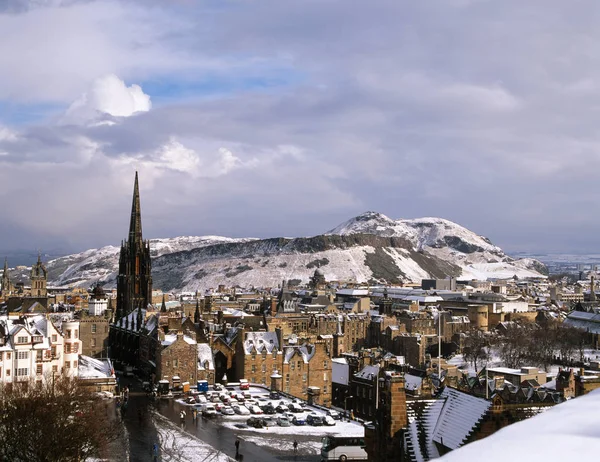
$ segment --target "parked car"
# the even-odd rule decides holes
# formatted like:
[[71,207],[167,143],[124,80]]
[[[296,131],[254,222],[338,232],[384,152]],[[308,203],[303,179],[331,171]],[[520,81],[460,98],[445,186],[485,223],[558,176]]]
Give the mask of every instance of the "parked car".
[[291,425],[290,420],[286,417],[278,417],[277,422],[279,426],[284,427],[288,427]]
[[213,417],[217,415],[217,411],[214,405],[210,404],[206,404],[208,405],[205,405],[202,411],[202,415],[205,417]]
[[242,391],[242,395],[243,395],[245,399],[250,399],[251,397],[251,395],[249,391]]
[[324,417],[323,420],[324,425],[331,426],[335,426],[336,424],[336,420],[334,420],[334,418],[328,415]]
[[285,414],[284,412],[284,417],[285,417],[292,422],[295,416],[293,413],[287,412]]
[[264,425],[268,427],[273,427],[278,425],[277,420],[271,417],[264,417],[263,420]]
[[298,404],[296,403],[292,403],[288,405],[288,408],[291,412],[296,413],[300,413],[304,411],[304,409]]
[[326,413],[326,415],[336,420],[340,420],[341,419],[341,415],[338,411],[332,410],[328,410]]
[[240,386],[239,384],[240,390],[249,390],[249,383],[247,379],[240,379]]
[[264,423],[262,419],[255,417],[250,417],[246,422],[247,425],[251,427],[258,428],[262,428],[264,425]]
[[275,408],[276,412],[280,413],[284,413],[288,411],[289,410],[287,406],[282,404],[280,404]]
[[281,396],[279,392],[275,391],[271,391],[269,396],[271,400],[272,399],[280,399]]
[[225,408],[225,404],[221,403],[222,402],[218,402],[213,404],[214,407],[219,413],[224,406]]
[[234,415],[235,413],[231,406],[225,406],[220,410],[221,414],[226,415]]
[[217,391],[221,391],[223,390],[223,386],[220,384],[217,383],[213,385],[213,390]]
[[249,415],[250,413],[250,412],[245,406],[241,405],[237,405],[233,406],[233,409],[236,414],[243,415]]
[[265,405],[260,406],[260,407],[264,414],[272,415],[277,413],[274,407],[270,403]]
[[238,393],[235,394],[234,398],[239,402],[243,403],[245,400],[246,399],[244,395],[243,394],[238,392]]
[[303,417],[299,416],[294,416],[292,422],[294,425],[301,426],[306,425],[306,421]]
[[309,414],[306,419],[307,424],[314,426],[322,426],[323,422],[321,416],[320,416],[316,414]]
[[249,409],[252,414],[263,414],[263,411],[256,405],[252,405],[248,407],[250,408]]

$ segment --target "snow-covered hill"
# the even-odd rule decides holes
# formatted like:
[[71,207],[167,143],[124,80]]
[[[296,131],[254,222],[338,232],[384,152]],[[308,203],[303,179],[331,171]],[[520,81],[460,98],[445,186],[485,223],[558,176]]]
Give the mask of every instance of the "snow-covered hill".
[[[478,279],[540,276],[546,270],[542,264],[532,259],[515,260],[505,255],[503,251],[488,240],[450,221],[436,218],[426,218],[410,220],[394,220],[374,212],[367,212],[344,223],[325,234],[308,238],[234,239],[216,236],[184,237],[151,240],[154,286],[166,290],[200,290],[216,286],[220,284],[263,287],[276,286],[283,279],[307,282],[317,267],[321,268],[328,280],[395,283],[432,277],[443,278],[449,276]],[[52,260],[48,264],[50,284],[57,286],[88,286],[97,281],[114,287],[117,272],[119,249],[114,245]]]

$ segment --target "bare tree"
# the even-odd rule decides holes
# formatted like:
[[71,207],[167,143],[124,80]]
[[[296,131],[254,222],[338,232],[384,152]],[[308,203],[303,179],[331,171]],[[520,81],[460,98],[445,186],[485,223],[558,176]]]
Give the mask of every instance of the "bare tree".
[[109,449],[109,444],[119,436],[120,426],[114,414],[107,411],[99,399],[95,397],[74,378],[61,375],[54,378],[37,382],[18,382],[0,386],[0,460],[20,462],[58,462],[83,461],[93,456],[103,457]]
[[523,362],[527,357],[527,351],[529,340],[530,330],[528,326],[521,325],[515,323],[507,325],[505,334],[499,338],[498,347],[498,353],[503,362],[506,367],[513,368],[520,367]]
[[490,344],[488,337],[480,330],[475,328],[467,332],[463,342],[463,346],[462,350],[465,361],[472,363],[474,368],[477,370],[477,365],[479,361],[486,361],[489,357],[488,348]]

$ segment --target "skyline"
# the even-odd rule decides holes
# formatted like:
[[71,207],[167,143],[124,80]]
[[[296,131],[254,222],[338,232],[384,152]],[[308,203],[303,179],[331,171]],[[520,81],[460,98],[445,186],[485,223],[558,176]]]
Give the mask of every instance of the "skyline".
[[250,5],[228,2],[104,0],[8,0],[0,5],[0,51],[4,71],[0,77],[0,197],[4,209],[0,223],[0,249],[62,249],[70,253],[119,243],[127,234],[129,200],[135,171],[139,169],[145,238],[197,235],[268,238],[318,235],[369,209],[396,219],[431,216],[447,219],[488,238],[507,252],[592,252],[600,246],[600,219],[592,212],[600,197],[595,181],[600,143],[593,123],[599,102],[599,63],[593,48],[600,34],[593,26],[600,9],[594,1],[564,2],[535,0],[525,5],[515,1],[457,0],[427,2],[385,1],[352,4],[336,0],[285,3],[270,0]]

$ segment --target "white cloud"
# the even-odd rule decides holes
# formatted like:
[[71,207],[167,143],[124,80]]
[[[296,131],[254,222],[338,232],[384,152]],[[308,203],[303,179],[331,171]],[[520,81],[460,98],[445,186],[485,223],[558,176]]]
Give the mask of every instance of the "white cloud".
[[110,74],[95,80],[90,89],[83,94],[71,104],[61,121],[63,123],[71,123],[75,124],[96,121],[106,115],[117,117],[128,117],[140,112],[148,112],[151,108],[150,96],[144,93],[141,87],[135,84],[128,86],[114,74]]

